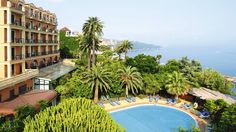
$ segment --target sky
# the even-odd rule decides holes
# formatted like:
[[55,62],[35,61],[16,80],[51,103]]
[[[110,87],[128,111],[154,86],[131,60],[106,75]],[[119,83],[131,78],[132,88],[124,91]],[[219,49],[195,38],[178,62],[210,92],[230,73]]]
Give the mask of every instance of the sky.
[[178,45],[182,44],[195,45],[200,45],[211,44],[215,45],[220,44],[227,45],[229,44],[236,45],[236,0],[26,0],[26,2],[33,3],[37,6],[40,6],[53,12],[57,15],[58,18],[59,28],[68,27],[72,30],[81,32],[82,26],[89,16],[98,16],[104,23],[104,38],[123,40],[126,39],[134,41],[140,41],[160,45]]

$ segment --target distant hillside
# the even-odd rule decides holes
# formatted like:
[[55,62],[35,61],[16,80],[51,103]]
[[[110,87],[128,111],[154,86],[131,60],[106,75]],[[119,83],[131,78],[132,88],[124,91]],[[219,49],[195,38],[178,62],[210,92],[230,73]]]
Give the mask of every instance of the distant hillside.
[[[161,46],[153,44],[143,42],[137,41],[132,41],[132,42],[134,45],[134,49],[140,49],[147,48],[145,49],[149,48],[147,49],[155,48],[159,48],[157,49],[161,48]],[[103,41],[107,42],[105,43],[109,43],[113,42],[113,44],[117,45],[122,41],[118,40],[108,39],[103,39]]]
[[152,44],[145,43],[143,42],[133,41],[134,47],[134,49],[141,49],[146,48],[144,49],[149,48],[159,48],[157,49],[161,48],[161,46]]

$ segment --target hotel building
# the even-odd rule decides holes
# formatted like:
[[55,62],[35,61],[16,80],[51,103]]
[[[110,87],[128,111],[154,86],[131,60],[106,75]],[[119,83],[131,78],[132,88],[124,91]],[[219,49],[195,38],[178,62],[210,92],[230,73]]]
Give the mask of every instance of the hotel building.
[[33,89],[34,85],[33,78],[39,74],[39,69],[52,65],[58,62],[60,56],[59,51],[59,39],[57,27],[57,19],[55,14],[36,6],[31,3],[25,3],[24,0],[0,0],[0,103],[6,101],[11,100],[22,94]]

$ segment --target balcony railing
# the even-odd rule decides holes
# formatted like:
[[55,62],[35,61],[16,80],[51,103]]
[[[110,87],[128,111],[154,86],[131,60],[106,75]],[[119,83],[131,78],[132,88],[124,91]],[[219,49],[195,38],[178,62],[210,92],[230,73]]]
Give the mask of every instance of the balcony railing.
[[[47,29],[46,27],[36,26],[33,25],[29,23],[26,23],[25,25],[26,29],[35,30],[49,33],[55,33],[55,34],[59,33],[58,30],[54,29]],[[22,26],[23,26],[23,25],[22,24]]]
[[45,51],[40,53],[42,54],[40,55],[47,55],[47,52]]
[[26,16],[31,18],[32,19],[43,21],[51,24],[57,25],[57,19],[54,18],[54,19],[43,16],[40,17],[40,15],[36,13],[30,12],[26,12]]
[[25,26],[24,22],[17,20],[13,21],[12,20],[11,24],[16,26],[20,26],[24,27]]
[[0,90],[2,90],[7,87],[11,86],[15,86],[14,85],[26,80],[36,77],[39,73],[39,70],[37,69],[28,69],[30,70],[25,70],[23,73],[12,77],[8,79],[6,79],[0,80]]
[[30,53],[26,53],[25,56],[25,58],[30,58],[31,57]]
[[54,50],[54,53],[59,53],[59,50]]
[[24,57],[24,55],[20,54],[21,55],[16,55],[12,56],[12,60],[22,60]]
[[16,39],[12,40],[12,43],[24,43],[24,39],[22,38],[14,38]]
[[50,51],[46,52],[46,51],[41,52],[37,52],[27,53],[25,54],[25,58],[27,58],[34,57],[47,55],[59,53],[59,50],[53,50],[55,51]]
[[56,40],[52,41],[54,40],[43,40],[29,39],[25,39],[25,43],[30,44],[54,44],[59,42]]
[[48,51],[48,54],[52,54],[54,52],[52,51]]
[[11,8],[15,9],[22,12],[23,11],[22,6],[22,5],[15,3],[11,3]]
[[39,43],[38,40],[30,39],[25,39],[25,43],[30,44]]
[[30,55],[30,57],[34,57],[39,56],[39,52],[32,52]]

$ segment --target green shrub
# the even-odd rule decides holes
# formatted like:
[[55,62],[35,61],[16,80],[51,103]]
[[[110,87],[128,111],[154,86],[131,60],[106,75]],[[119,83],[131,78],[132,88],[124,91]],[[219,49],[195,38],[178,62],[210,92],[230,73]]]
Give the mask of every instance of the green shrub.
[[44,100],[40,100],[42,101],[39,101],[40,111],[42,111],[48,107],[49,105],[48,106],[48,101]]
[[39,113],[32,118],[29,117],[24,121],[25,125],[24,131],[27,132],[31,132],[36,130],[39,132],[51,131],[55,131],[78,132],[87,132],[91,131],[104,132],[119,132],[126,131],[119,124],[115,122],[107,112],[100,107],[96,105],[90,100],[88,100],[84,98],[79,98],[75,99],[69,99],[63,100],[60,104],[56,106],[50,107]]

